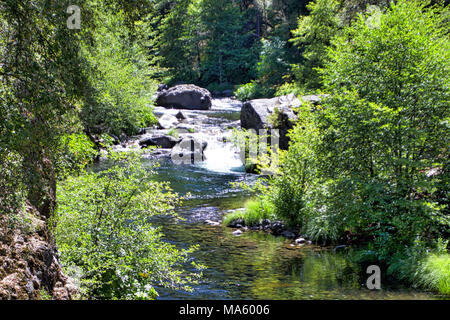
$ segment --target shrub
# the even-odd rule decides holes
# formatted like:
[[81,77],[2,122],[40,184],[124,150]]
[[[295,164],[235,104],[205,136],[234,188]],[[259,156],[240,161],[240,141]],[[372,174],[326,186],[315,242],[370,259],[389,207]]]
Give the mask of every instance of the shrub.
[[447,253],[440,254],[430,254],[420,265],[418,269],[416,274],[416,278],[418,278],[418,283],[424,288],[439,292],[443,294],[450,295],[450,255]]
[[262,90],[260,86],[256,81],[252,81],[252,82],[239,86],[235,92],[235,95],[239,100],[243,101],[250,100],[258,98],[262,96]]
[[92,88],[88,94],[89,98],[82,108],[81,113],[81,118],[86,129],[92,134],[108,133],[119,136],[123,133],[129,135],[137,133],[140,128],[149,126],[158,122],[151,109],[152,96],[157,86],[155,81],[148,78],[148,63],[145,51],[141,44],[126,42],[122,40],[128,36],[124,28],[125,18],[124,13],[117,13],[116,15],[100,14],[101,23],[95,36],[94,45],[86,44],[83,49],[83,54],[92,67],[89,77]]
[[296,83],[291,82],[287,82],[278,87],[275,93],[275,96],[280,96],[292,94],[296,95],[297,97],[302,96],[305,92],[304,90],[299,87]]
[[59,155],[57,158],[56,166],[58,171],[58,175],[60,179],[64,179],[67,175],[76,173],[78,171],[83,169],[94,160],[98,153],[93,142],[84,134],[65,134],[60,139],[60,144],[58,149]]
[[146,298],[151,299],[157,295],[155,285],[189,290],[187,283],[195,283],[195,279],[200,275],[197,271],[202,268],[193,264],[197,270],[189,273],[180,266],[188,262],[188,255],[195,247],[181,250],[162,240],[162,234],[159,228],[153,226],[150,222],[151,217],[158,215],[173,215],[173,208],[181,202],[176,194],[172,193],[167,183],[151,181],[152,172],[142,166],[138,153],[121,154],[109,153],[110,169],[98,172],[85,172],[78,176],[72,176],[58,185],[58,209],[54,218],[57,223],[54,233],[65,271],[77,270],[83,291],[90,298],[109,299],[113,298],[126,299]]
[[238,219],[243,219],[246,226],[250,226],[257,225],[265,219],[274,219],[274,208],[271,202],[264,198],[258,198],[258,199],[247,202],[245,206],[245,210],[239,211],[235,211],[229,214],[224,217],[223,224],[228,225],[232,222]]

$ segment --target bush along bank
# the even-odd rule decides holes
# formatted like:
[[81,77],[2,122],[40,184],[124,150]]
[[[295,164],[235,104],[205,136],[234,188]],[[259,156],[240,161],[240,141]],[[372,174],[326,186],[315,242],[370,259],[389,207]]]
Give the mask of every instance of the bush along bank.
[[[449,52],[447,8],[427,6],[420,1],[400,1],[383,12],[368,12],[360,17],[333,38],[327,52],[327,58],[319,72],[324,93],[329,94],[313,111],[306,104],[298,106],[296,123],[288,134],[290,138],[288,151],[280,153],[280,165],[277,174],[267,180],[267,188],[260,190],[259,201],[271,202],[274,216],[292,226],[298,226],[300,233],[308,236],[315,243],[341,244],[345,240],[353,244],[363,244],[367,247],[361,258],[386,266],[386,273],[413,286],[448,294],[449,265],[448,244],[450,225],[448,210],[448,165],[449,73]],[[376,17],[376,28],[372,23]]]

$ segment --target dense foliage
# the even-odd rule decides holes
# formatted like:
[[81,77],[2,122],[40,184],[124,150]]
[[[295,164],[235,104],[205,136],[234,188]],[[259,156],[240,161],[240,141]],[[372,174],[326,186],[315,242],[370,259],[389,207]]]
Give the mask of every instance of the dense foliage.
[[153,182],[151,169],[143,168],[135,154],[121,155],[110,154],[112,166],[101,172],[93,172],[86,169],[99,154],[100,141],[118,140],[156,122],[151,102],[158,83],[194,83],[218,92],[232,89],[240,101],[291,93],[299,95],[319,91],[328,95],[320,105],[313,107],[305,103],[297,110],[298,122],[291,132],[289,150],[279,152],[280,170],[266,183],[256,184],[260,197],[248,203],[245,211],[227,219],[242,218],[251,224],[269,218],[281,219],[320,243],[366,243],[365,258],[382,262],[393,276],[449,293],[448,248],[450,221],[448,204],[449,164],[449,11],[445,1],[331,0],[137,0],[81,0],[81,29],[68,29],[67,3],[54,0],[20,1],[0,0],[0,214],[7,214],[16,225],[21,223],[15,216],[27,202],[51,222],[66,270],[73,270],[89,298],[155,298],[157,286],[185,287],[197,277],[182,270],[190,250],[180,251],[163,241],[161,232],[150,223],[150,217],[172,213],[179,200],[166,184]]
[[[110,184],[115,187],[116,196],[131,193],[148,204],[145,211],[132,211],[136,215],[142,212],[160,213],[169,212],[172,204],[176,203],[175,196],[166,190],[166,184],[152,184],[152,192],[135,194],[136,182],[122,166],[114,166],[106,175],[86,173],[82,170],[98,156],[98,140],[111,140],[106,134],[122,135],[136,133],[139,128],[151,124],[155,119],[151,111],[151,97],[156,90],[155,80],[151,80],[148,63],[151,59],[146,54],[145,29],[141,20],[152,6],[151,1],[110,1],[106,3],[94,0],[81,2],[81,29],[69,29],[67,23],[67,3],[49,0],[22,2],[5,0],[0,2],[0,174],[0,215],[10,215],[13,229],[24,223],[18,218],[26,202],[37,209],[42,216],[51,221],[59,243],[63,244],[62,260],[82,270],[82,277],[86,280],[89,296],[125,298],[135,296],[153,298],[156,293],[152,286],[183,284],[182,269],[175,266],[186,258],[187,251],[179,251],[161,242],[161,234],[150,226],[149,220],[141,220],[134,225],[146,233],[133,234],[133,228],[127,233],[123,229],[131,215],[131,203],[114,202],[107,193],[103,209],[120,221],[119,227],[110,228],[116,235],[115,250],[121,241],[135,240],[142,244],[133,246],[137,255],[122,255],[122,251],[104,250],[87,241],[92,235],[89,222],[101,222],[98,226],[103,227],[104,220],[90,214],[92,195],[88,191]],[[125,272],[127,263],[140,264],[143,276],[138,280]],[[157,255],[144,258],[138,255],[152,250],[158,250]],[[89,250],[90,259],[84,260],[79,250]],[[115,286],[126,278],[128,285],[118,285],[117,290],[110,289],[113,281]],[[107,267],[102,269],[103,257],[112,257]],[[79,201],[80,207],[72,208],[68,199]],[[104,239],[104,229],[99,229],[95,236]],[[61,228],[68,232],[63,240],[58,232]],[[105,280],[104,287],[97,282],[101,278]],[[60,199],[61,207],[56,211]],[[100,208],[101,200],[95,205]],[[80,213],[79,208],[87,209]]]
[[[88,298],[151,299],[157,296],[156,286],[189,289],[188,284],[192,284],[200,274],[187,274],[181,268],[174,269],[187,261],[188,255],[194,248],[179,251],[172,245],[162,240],[162,234],[158,228],[149,223],[149,219],[157,215],[168,215],[180,201],[177,195],[171,192],[167,183],[156,182],[151,180],[153,173],[141,163],[138,153],[117,154],[110,152],[108,156],[108,169],[98,172],[84,172],[77,176],[70,177],[58,185],[58,197],[59,205],[56,217],[57,224],[55,234],[65,269],[81,281],[81,286]],[[193,264],[198,270],[201,268]]]
[[327,57],[320,72],[324,91],[330,95],[316,109],[304,104],[298,111],[298,124],[291,133],[291,144],[287,153],[282,154],[280,174],[271,181],[271,196],[277,216],[298,227],[306,234],[317,241],[334,242],[350,240],[368,243],[372,258],[387,264],[391,274],[413,273],[404,269],[408,263],[418,266],[429,248],[444,252],[448,242],[450,223],[448,200],[449,84],[449,66],[448,10],[444,7],[435,7],[416,1],[399,1],[384,13],[374,10],[360,16],[333,39],[327,50]]
[[108,133],[117,136],[124,134],[130,135],[138,132],[139,128],[146,127],[157,122],[151,111],[152,94],[156,91],[156,82],[150,78],[148,69],[149,59],[145,54],[145,42],[142,42],[141,35],[146,29],[138,23],[133,30],[133,35],[126,27],[126,15],[122,11],[112,15],[103,4],[96,12],[96,31],[92,38],[94,45],[84,42],[82,54],[88,62],[93,71],[89,73],[89,79],[91,86],[88,99],[82,108],[80,116],[88,134]]

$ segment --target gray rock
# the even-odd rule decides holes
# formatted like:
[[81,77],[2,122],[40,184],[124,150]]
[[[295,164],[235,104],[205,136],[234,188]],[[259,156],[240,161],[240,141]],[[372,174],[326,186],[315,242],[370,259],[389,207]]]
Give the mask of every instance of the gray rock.
[[219,226],[220,224],[220,222],[209,220],[205,220],[205,224],[207,224],[213,226]]
[[168,89],[168,85],[166,84],[159,84],[158,87],[157,91],[159,91],[157,92],[163,91]]
[[168,89],[159,92],[156,99],[156,104],[163,107],[168,108],[186,109],[195,110],[207,110],[211,109],[212,101],[212,97],[210,92],[206,89],[190,84],[184,85],[178,85]]
[[277,235],[281,235],[281,233],[285,230],[285,226],[282,222],[276,221],[270,225],[270,229],[272,230],[272,234]]
[[176,118],[180,120],[185,120],[189,118],[181,111],[177,111],[179,112],[175,115]]
[[240,121],[242,129],[251,129],[258,130],[268,128],[268,119],[270,115],[270,112],[268,108],[273,103],[272,100],[274,99],[256,99],[244,103],[241,109]]
[[[258,131],[262,129],[278,129],[279,133],[279,148],[284,150],[288,149],[289,139],[287,135],[288,130],[292,129],[297,118],[294,109],[302,104],[302,101],[293,94],[269,99],[257,99],[248,101],[243,104],[240,119],[242,129],[252,129]],[[320,102],[323,96],[315,95],[311,95],[302,97],[302,100],[316,104]]]
[[164,114],[158,121],[158,127],[161,129],[170,129],[174,127],[178,124],[179,121],[178,120],[175,116],[168,114]]
[[239,218],[231,222],[228,226],[234,228],[236,228],[241,227],[245,225],[244,220],[241,218]]
[[168,135],[159,135],[161,136],[157,136],[144,138],[139,141],[139,145],[142,147],[154,146],[158,146],[162,148],[169,149],[174,147],[180,140]]
[[302,244],[306,243],[306,239],[305,239],[301,237],[295,240],[296,245],[297,244]]
[[283,231],[281,234],[281,236],[291,239],[295,238],[295,234],[293,232],[287,231]]
[[236,231],[232,232],[232,234],[238,236],[236,235],[241,235],[243,232],[240,230],[234,230]]
[[252,129],[258,131],[262,129],[279,129],[279,147],[284,150],[288,148],[288,141],[287,134],[288,130],[292,128],[297,118],[292,108],[300,106],[302,102],[292,94],[291,95],[278,97],[270,99],[257,99],[245,102],[241,110],[241,115],[240,119],[242,128],[247,129]]

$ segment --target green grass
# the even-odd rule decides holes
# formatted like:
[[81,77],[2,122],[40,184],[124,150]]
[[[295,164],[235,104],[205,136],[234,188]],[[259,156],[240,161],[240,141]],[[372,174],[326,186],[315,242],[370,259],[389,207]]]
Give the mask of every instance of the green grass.
[[246,226],[253,226],[259,224],[262,220],[267,219],[274,219],[274,209],[273,204],[268,201],[264,199],[258,199],[256,200],[252,200],[246,203],[245,210],[232,212],[226,215],[223,220],[223,225],[229,225],[231,222],[240,218],[243,219]]
[[416,274],[419,284],[426,289],[432,290],[438,292],[442,294],[450,295],[450,254],[431,254],[425,258],[425,259],[420,265]]
[[173,137],[177,139],[179,138],[179,134],[177,130],[178,129],[173,128],[168,131],[168,135]]

